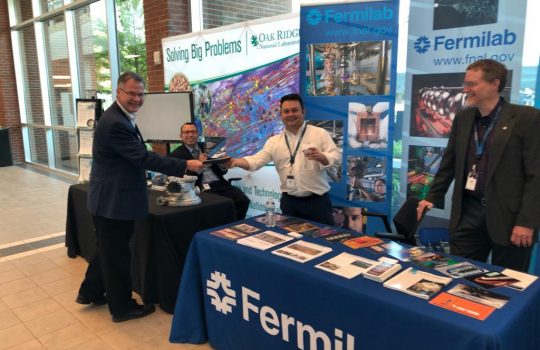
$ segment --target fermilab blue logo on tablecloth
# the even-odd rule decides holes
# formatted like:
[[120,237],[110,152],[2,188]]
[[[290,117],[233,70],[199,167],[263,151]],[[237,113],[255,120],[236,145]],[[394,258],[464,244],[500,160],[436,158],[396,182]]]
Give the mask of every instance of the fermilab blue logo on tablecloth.
[[[296,342],[297,348],[302,350],[306,349],[317,350],[315,349],[334,350],[354,350],[355,340],[353,335],[344,332],[338,328],[334,328],[334,333],[333,337],[329,336],[323,331],[317,331],[310,325],[302,322],[289,315],[282,313],[279,314],[275,309],[267,305],[260,306],[257,302],[261,300],[261,294],[242,286],[242,318],[249,323],[251,314],[258,314],[259,322],[264,331],[270,335],[277,336],[281,333],[282,340],[286,342],[291,342],[290,338],[296,333]],[[210,274],[210,279],[206,280],[207,286],[207,294],[210,298],[210,301],[217,311],[227,315],[233,311],[233,306],[237,306],[236,292],[231,288],[232,284],[225,273],[215,271]],[[220,298],[218,291],[221,288],[225,294],[224,298]],[[296,326],[296,332],[293,331]],[[321,347],[317,346],[322,343]],[[308,348],[305,344],[309,344]]]

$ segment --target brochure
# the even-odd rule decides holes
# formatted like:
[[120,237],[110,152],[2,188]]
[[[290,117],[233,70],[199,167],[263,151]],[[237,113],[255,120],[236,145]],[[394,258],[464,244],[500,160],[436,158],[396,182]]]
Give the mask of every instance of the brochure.
[[359,275],[365,271],[369,268],[377,264],[377,261],[372,260],[368,259],[358,256],[347,253],[342,253],[315,266],[320,269],[339,275],[346,278],[350,279]]
[[443,266],[453,265],[458,263],[458,261],[452,259],[436,253],[431,252],[427,252],[423,254],[416,256],[410,256],[410,262],[414,263],[421,266],[428,268],[434,268],[438,267]]
[[381,239],[374,237],[365,235],[365,236],[356,237],[342,242],[345,245],[353,249],[355,249],[362,248],[379,244],[383,242]]
[[495,308],[476,303],[459,297],[443,292],[437,296],[428,302],[431,304],[469,317],[484,321],[495,309]]
[[247,236],[249,234],[242,232],[238,231],[232,228],[224,228],[222,229],[210,232],[210,234],[219,237],[231,240],[235,240],[235,241],[239,239]]
[[406,293],[418,297],[425,299],[428,299],[432,296],[441,291],[443,287],[449,283],[452,279],[448,277],[443,277],[422,271],[409,267],[409,268],[388,280],[382,284],[386,287]]
[[519,283],[520,282],[517,278],[510,277],[500,272],[488,272],[481,274],[477,275],[467,276],[464,278],[482,287],[487,288],[492,288],[496,287],[505,286],[511,284]]
[[493,307],[499,309],[503,307],[508,301],[510,297],[489,291],[485,289],[478,287],[462,284],[458,284],[454,286],[454,287],[447,291],[447,293],[458,296],[465,299],[488,306]]
[[488,271],[476,265],[466,262],[462,262],[460,263],[451,265],[441,266],[436,267],[435,269],[440,272],[453,278],[460,278],[468,276],[473,275],[479,274]]
[[379,282],[383,282],[396,273],[401,269],[401,264],[394,264],[384,261],[383,261],[363,272],[364,277],[368,279],[374,280]]
[[321,238],[325,240],[330,243],[339,243],[357,236],[351,232],[344,230],[336,228],[332,228],[328,227],[326,228],[322,228],[314,231],[309,236],[316,238]]
[[209,158],[203,162],[204,165],[219,164],[225,163],[226,162],[231,159],[229,156],[222,156],[224,157],[213,158]]
[[254,233],[260,230],[259,228],[252,226],[248,224],[240,224],[236,225],[231,227],[231,228],[238,231],[249,234]]
[[412,257],[419,256],[424,254],[426,252],[417,247],[407,248],[396,243],[392,243],[394,242],[382,246],[388,249],[387,254],[399,260],[404,261],[409,261]]
[[282,226],[285,222],[280,223],[280,228],[281,227],[286,230],[292,232],[304,233],[306,231],[317,229],[319,229],[319,227],[308,222],[304,221],[300,222],[287,224],[286,226]]
[[297,241],[279,249],[272,251],[272,253],[278,255],[303,263],[323,255],[333,250],[328,247],[304,241]]
[[528,274],[523,272],[516,271],[511,269],[506,269],[502,271],[502,273],[512,278],[519,280],[519,282],[509,284],[506,286],[520,291],[524,290],[529,286],[535,281],[539,278],[538,277],[533,275]]
[[265,231],[248,237],[242,238],[237,240],[237,243],[248,246],[258,249],[262,250],[266,250],[274,247],[283,243],[293,240],[293,238],[276,232],[270,231]]

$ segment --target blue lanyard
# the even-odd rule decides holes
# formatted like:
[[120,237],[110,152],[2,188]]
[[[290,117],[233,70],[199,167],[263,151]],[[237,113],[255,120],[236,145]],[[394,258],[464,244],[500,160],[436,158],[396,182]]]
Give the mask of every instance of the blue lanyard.
[[491,122],[488,128],[485,132],[482,138],[481,142],[479,142],[478,133],[478,124],[475,120],[474,137],[474,138],[476,145],[476,152],[475,152],[477,160],[479,160],[482,156],[484,152],[484,148],[487,139],[494,126],[497,122],[500,116],[500,112],[502,107],[502,103],[501,105],[500,101],[492,121]]
[[291,152],[291,150],[288,138],[285,130],[284,134],[286,143],[286,144],[290,154],[290,162],[291,166],[294,165],[295,161],[295,158],[299,148],[299,146],[303,138],[306,131],[308,125],[306,123],[299,139],[296,146],[294,153]]

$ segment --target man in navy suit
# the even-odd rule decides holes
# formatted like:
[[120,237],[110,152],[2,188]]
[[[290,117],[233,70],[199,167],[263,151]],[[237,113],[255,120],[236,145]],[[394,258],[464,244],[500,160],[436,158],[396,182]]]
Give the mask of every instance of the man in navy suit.
[[90,177],[88,197],[88,208],[93,217],[97,240],[97,253],[90,263],[76,301],[81,304],[108,304],[114,323],[146,316],[155,310],[154,305],[139,305],[132,297],[132,286],[130,270],[131,262],[129,243],[134,230],[135,220],[145,219],[148,213],[148,199],[145,169],[176,176],[183,176],[186,170],[195,171],[202,169],[202,163],[197,160],[184,161],[158,155],[147,150],[136,124],[136,113],[143,104],[145,87],[144,80],[137,73],[127,72],[118,77],[117,100],[103,114],[95,129],[93,143],[93,161]]
[[505,101],[500,95],[505,86],[508,71],[504,65],[494,60],[484,59],[469,65],[465,75],[463,91],[467,94],[466,108],[456,115],[445,153],[428,196],[418,205],[418,216],[425,208],[431,209],[433,205],[442,203],[450,183],[455,180],[449,228],[452,254],[485,262],[491,252],[493,264],[527,272],[536,230],[540,227],[540,122],[540,111],[531,107],[514,105]]
[[[233,200],[234,202],[237,220],[244,220],[249,207],[250,201],[248,197],[238,188],[231,185],[223,176],[227,172],[227,168],[223,168],[218,164],[213,164],[199,172],[194,172],[188,171],[187,174],[199,177],[195,184],[204,191],[210,191]],[[197,159],[204,161],[208,158],[204,151],[204,145],[198,143],[198,131],[196,125],[192,123],[185,123],[180,130],[180,138],[184,143],[168,156],[186,160]]]

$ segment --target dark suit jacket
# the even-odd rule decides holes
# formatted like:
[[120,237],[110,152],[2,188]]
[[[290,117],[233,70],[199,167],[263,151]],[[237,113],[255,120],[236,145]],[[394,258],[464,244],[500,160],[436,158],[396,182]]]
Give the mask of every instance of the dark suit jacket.
[[[189,160],[194,159],[194,158],[189,149],[183,144],[182,145],[169,154],[169,156],[180,159]],[[228,181],[222,176],[228,171],[225,169],[223,169],[216,164],[212,164],[210,168],[211,168],[218,178],[220,182],[224,185],[228,184]],[[187,171],[186,174],[194,176],[198,176],[197,177],[196,185],[200,187],[202,184],[203,177],[202,173],[198,174],[195,172]],[[199,143],[200,149],[204,152],[204,143]]]
[[89,184],[88,203],[88,208],[92,215],[114,219],[129,220],[144,219],[148,213],[147,185],[145,169],[176,176],[182,176],[186,169],[186,162],[149,152],[139,136],[138,130],[133,127],[128,117],[115,102],[104,112],[95,129],[93,143],[93,158]]
[[[540,111],[531,107],[515,105],[505,102],[501,110],[498,122],[494,129],[490,148],[485,189],[487,229],[492,241],[499,245],[509,246],[512,228],[517,225],[538,229],[540,225],[540,158]],[[476,108],[468,108],[456,115],[446,150],[431,189],[426,199],[433,203],[442,203],[446,192],[451,182],[455,179],[449,228],[451,233],[455,230],[461,218],[463,196],[466,178],[466,162],[469,143],[473,130]]]

